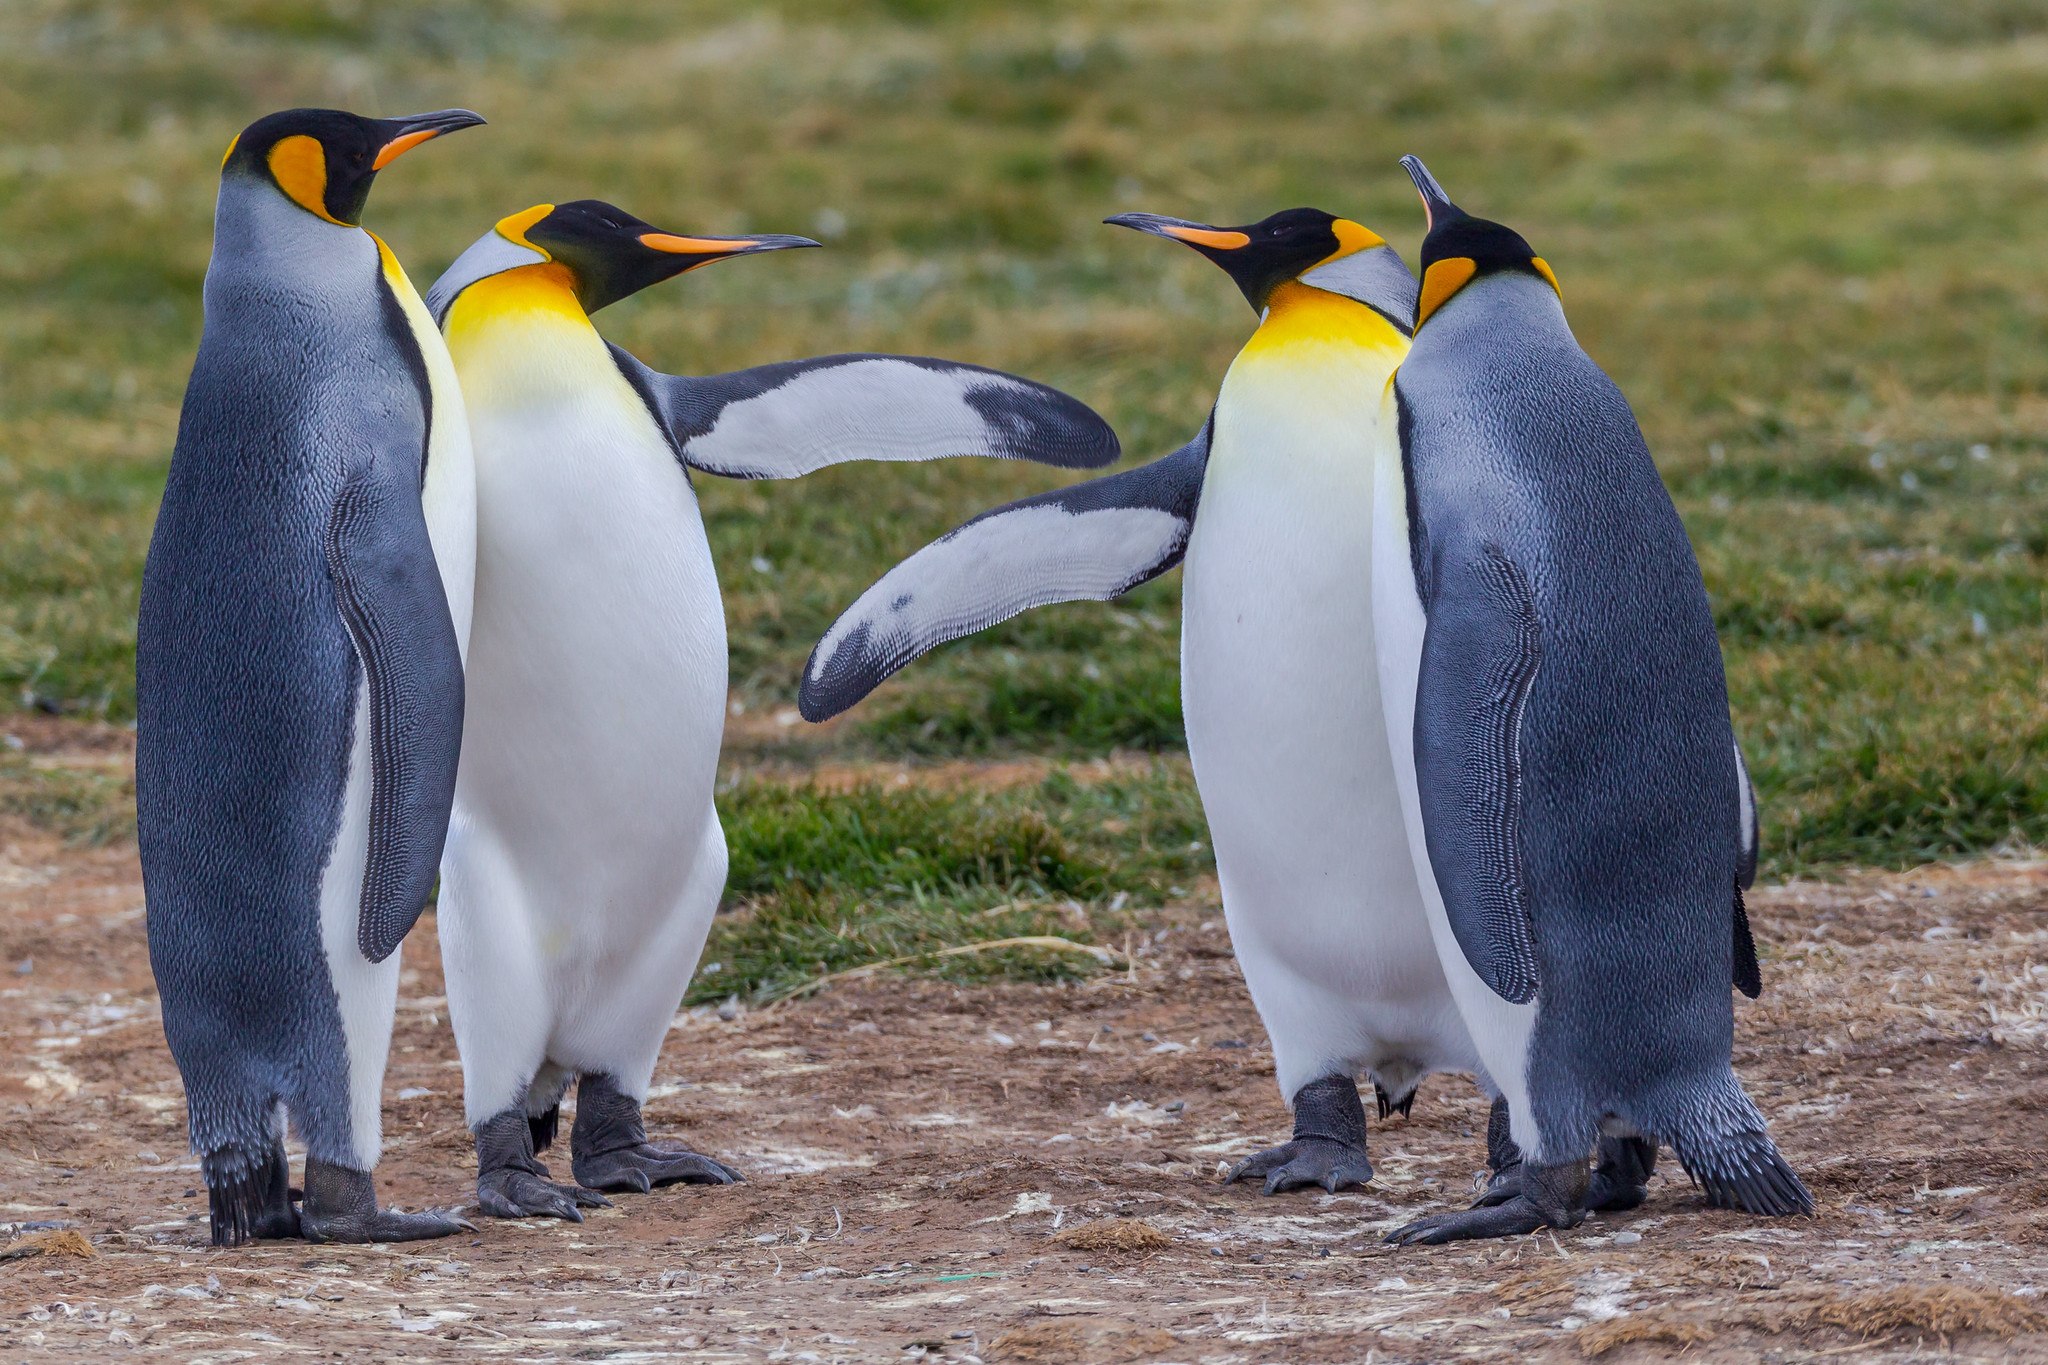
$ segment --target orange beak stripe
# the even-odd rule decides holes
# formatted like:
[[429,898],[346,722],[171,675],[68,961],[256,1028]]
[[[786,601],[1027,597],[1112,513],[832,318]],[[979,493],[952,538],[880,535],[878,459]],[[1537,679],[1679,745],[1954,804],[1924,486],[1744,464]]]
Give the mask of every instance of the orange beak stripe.
[[1161,226],[1160,231],[1169,236],[1187,243],[1224,250],[1235,250],[1249,245],[1250,238],[1243,232],[1173,226]]
[[383,146],[373,160],[373,170],[380,170],[405,152],[438,135],[439,130],[427,129],[404,134]]
[[707,239],[688,237],[665,233],[648,233],[640,236],[638,240],[642,245],[654,250],[676,254],[718,254],[729,253],[758,245],[756,241],[744,239]]

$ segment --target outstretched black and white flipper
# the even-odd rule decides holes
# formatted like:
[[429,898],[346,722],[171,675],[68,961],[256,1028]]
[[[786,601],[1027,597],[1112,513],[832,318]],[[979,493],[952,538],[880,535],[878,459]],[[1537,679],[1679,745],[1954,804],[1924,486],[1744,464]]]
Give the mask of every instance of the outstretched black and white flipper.
[[1212,421],[1195,439],[1166,457],[1135,469],[1022,500],[983,514],[913,554],[872,585],[828,630],[810,656],[798,698],[804,718],[818,722],[851,708],[894,672],[930,650],[1039,606],[1060,602],[1114,598],[1179,564],[1189,539],[1205,471]]
[[849,460],[914,462],[962,456],[1020,459],[1072,469],[1099,468],[1115,462],[1121,450],[1113,429],[1086,404],[1047,386],[995,370],[939,359],[872,354],[847,354],[776,363],[720,375],[692,377],[661,374],[612,344],[616,363],[670,436],[679,458],[692,469],[736,479],[789,479]]

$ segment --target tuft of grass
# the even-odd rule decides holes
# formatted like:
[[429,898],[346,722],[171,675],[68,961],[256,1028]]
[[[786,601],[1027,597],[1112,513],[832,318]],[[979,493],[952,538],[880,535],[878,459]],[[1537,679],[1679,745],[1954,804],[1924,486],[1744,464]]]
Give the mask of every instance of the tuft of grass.
[[[999,792],[867,786],[844,792],[759,780],[742,780],[721,795],[719,805],[731,853],[726,912],[715,925],[689,999],[702,1002],[734,994],[765,999],[828,973],[968,943],[1053,934],[1084,943],[1120,922],[1120,914],[1175,899],[1214,865],[1186,775],[1163,761],[1147,773],[1087,785],[1058,770],[1034,786]],[[946,958],[928,968],[949,979],[1064,979],[1094,969],[1084,956],[1017,949]]]

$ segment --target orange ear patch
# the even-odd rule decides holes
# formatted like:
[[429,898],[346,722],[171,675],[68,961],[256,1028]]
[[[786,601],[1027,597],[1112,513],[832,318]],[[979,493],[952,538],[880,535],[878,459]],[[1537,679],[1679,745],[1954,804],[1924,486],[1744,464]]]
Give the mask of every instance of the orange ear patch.
[[326,152],[317,138],[301,134],[282,138],[271,148],[266,162],[274,181],[293,201],[324,220],[346,226],[328,212],[324,199],[327,183]]
[[1422,283],[1418,305],[1416,324],[1418,328],[1440,307],[1468,283],[1477,274],[1477,263],[1470,258],[1456,257],[1437,261],[1429,266]]
[[1561,290],[1554,272],[1548,263],[1542,257],[1532,257],[1531,266],[1544,277],[1561,300]]
[[221,164],[223,171],[232,157],[239,143],[240,133],[237,133],[231,140],[223,156]]
[[1369,229],[1351,220],[1338,218],[1331,225],[1331,229],[1339,244],[1338,249],[1316,263],[1312,270],[1363,250],[1386,245],[1385,240]]

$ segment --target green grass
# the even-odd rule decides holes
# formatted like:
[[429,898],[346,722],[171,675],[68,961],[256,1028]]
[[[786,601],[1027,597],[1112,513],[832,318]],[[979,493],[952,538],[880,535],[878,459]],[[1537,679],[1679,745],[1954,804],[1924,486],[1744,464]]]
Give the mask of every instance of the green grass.
[[[624,303],[602,318],[610,335],[666,369],[710,369],[849,348],[936,352],[1015,369],[1070,388],[1113,418],[1134,459],[1170,450],[1194,430],[1250,320],[1229,283],[1189,253],[1097,224],[1132,207],[1235,223],[1305,201],[1357,216],[1412,253],[1421,219],[1394,158],[1420,151],[1464,203],[1519,226],[1558,268],[1575,329],[1631,397],[1694,536],[1723,631],[1738,727],[1755,761],[1773,871],[1909,862],[2048,840],[2048,239],[2039,172],[2048,154],[2048,10],[2031,0],[1595,0],[1568,6],[1453,0],[1012,4],[887,0],[759,5],[349,0],[18,0],[0,12],[0,703],[129,717],[135,583],[194,345],[216,163],[230,135],[259,112],[297,102],[389,112],[469,103],[494,125],[408,157],[380,181],[369,216],[424,283],[494,218],[530,203],[596,193],[676,229],[812,231],[833,249],[723,265]],[[1115,604],[1038,612],[925,660],[874,697],[836,745],[849,753],[934,756],[1177,748],[1177,580]],[[794,485],[700,484],[731,617],[735,688],[751,708],[788,705],[805,653],[835,612],[899,557],[973,512],[1055,482],[1043,469],[960,465],[832,470]],[[896,868],[879,884],[810,890],[819,926],[852,905],[897,909],[947,878]],[[906,847],[943,839],[952,813],[935,809]],[[1184,804],[1174,777],[1147,789]]]
[[[691,1000],[772,996],[834,971],[965,943],[1029,935],[1058,935],[1086,944],[1133,912],[1184,894],[1213,864],[1198,804],[1181,765],[1161,761],[1144,774],[1083,785],[1059,770],[1034,786],[996,793],[867,786],[843,793],[762,781],[742,782],[721,794],[720,809],[733,856],[727,895],[733,910],[715,926],[702,970],[692,988]],[[946,976],[968,981],[995,974],[1039,979],[1071,975],[1093,965],[1082,955],[1014,949],[949,959],[937,965]]]

